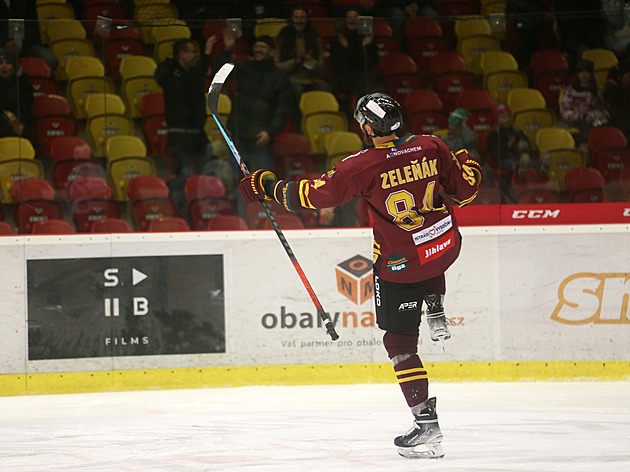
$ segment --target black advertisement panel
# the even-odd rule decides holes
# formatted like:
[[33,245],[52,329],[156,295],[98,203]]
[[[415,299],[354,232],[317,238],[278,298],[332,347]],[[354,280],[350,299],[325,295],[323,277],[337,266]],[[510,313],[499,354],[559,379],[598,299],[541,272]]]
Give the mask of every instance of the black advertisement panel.
[[27,260],[28,338],[29,360],[180,354],[225,353],[225,328],[224,269],[222,255],[197,255],[193,256],[169,256]]

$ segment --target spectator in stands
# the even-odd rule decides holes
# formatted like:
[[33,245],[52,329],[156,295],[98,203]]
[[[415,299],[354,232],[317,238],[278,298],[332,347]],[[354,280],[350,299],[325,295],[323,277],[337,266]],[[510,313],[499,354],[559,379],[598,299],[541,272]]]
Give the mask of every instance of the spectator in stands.
[[322,51],[321,39],[316,29],[310,24],[309,13],[306,7],[297,5],[292,10],[289,25],[285,26],[278,34],[275,52],[275,62],[278,67],[287,73],[293,86],[294,100],[294,118],[299,124],[300,118],[298,103],[301,95],[304,91],[316,90],[331,91],[326,81],[321,78],[324,62]]
[[358,31],[358,23],[359,13],[356,8],[350,8],[346,13],[345,20],[336,37],[331,42],[331,64],[334,74],[331,83],[333,93],[340,94],[362,96],[373,90],[378,82],[373,70],[378,65],[378,49],[373,35],[361,35]]
[[[18,52],[20,56],[37,57],[43,58],[50,66],[51,70],[55,70],[58,65],[58,60],[54,54],[47,48],[41,44],[39,24],[36,7],[36,2],[25,0],[5,0],[0,2],[0,47],[13,50]],[[24,19],[24,37],[17,38],[14,31],[9,31],[9,19]]]
[[577,2],[573,0],[553,0],[553,8],[555,15],[557,32],[561,50],[567,54],[571,63],[575,62],[580,58],[583,51],[587,49],[598,48],[605,48],[605,33],[607,25],[607,20],[603,9],[601,0],[581,0]]
[[580,129],[580,135],[576,141],[576,147],[586,144],[590,128],[606,124],[609,118],[609,114],[606,108],[604,99],[596,83],[594,75],[594,63],[589,60],[581,59],[576,62],[574,69],[575,75],[572,83],[568,85],[563,94],[559,105],[561,118],[567,125]]
[[510,108],[505,105],[501,104],[496,107],[497,124],[488,134],[486,141],[486,150],[488,155],[490,167],[500,170],[508,176],[507,180],[511,180],[512,173],[516,172],[520,175],[524,175],[531,162],[530,153],[530,143],[525,133],[514,126],[512,114]]
[[552,0],[508,0],[506,3],[506,28],[509,33],[507,48],[515,57],[522,70],[528,70],[532,53],[541,48],[541,35],[544,25],[544,12],[551,7]]
[[476,148],[479,140],[477,133],[466,125],[466,122],[471,115],[468,110],[462,108],[458,108],[449,114],[448,127],[448,133],[444,136],[440,138],[455,152],[461,149],[466,149],[470,155],[478,161],[480,160],[479,152]]
[[[292,102],[291,97],[291,84],[286,73],[275,65],[273,56],[274,42],[270,36],[260,36],[253,43],[253,59],[243,59],[235,61],[235,68],[232,77],[236,79],[236,92],[232,102],[232,110],[227,125],[233,136],[235,143],[251,171],[261,168],[273,169],[272,147],[273,139],[285,126]],[[231,60],[235,39],[226,33],[224,40],[225,49],[219,53],[215,66],[217,70],[222,65]],[[238,175],[239,181],[243,175]]]
[[606,83],[604,87],[603,96],[608,108],[610,116],[609,125],[620,128],[630,140],[630,60],[628,59],[622,61],[615,67],[610,70],[608,74]]
[[169,151],[173,159],[173,177],[169,182],[169,187],[175,200],[179,205],[184,203],[183,189],[186,178],[193,173],[212,173],[213,158],[209,141],[204,129],[207,117],[206,110],[206,77],[211,63],[210,54],[213,43],[209,38],[205,45],[204,53],[200,55],[200,48],[196,41],[189,39],[179,39],[173,45],[173,53],[171,57],[158,64],[155,74],[155,78],[163,90],[165,106],[165,116],[168,129],[168,141]]
[[0,111],[2,115],[0,119],[0,137],[15,136],[27,138],[36,146],[36,139],[31,124],[31,116],[33,104],[33,88],[26,75],[20,72],[17,52],[9,49],[0,49]]

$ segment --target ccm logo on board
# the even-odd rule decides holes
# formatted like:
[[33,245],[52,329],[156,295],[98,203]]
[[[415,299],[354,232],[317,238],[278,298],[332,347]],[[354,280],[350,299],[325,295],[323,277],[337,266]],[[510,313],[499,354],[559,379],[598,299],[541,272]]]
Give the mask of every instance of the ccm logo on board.
[[559,208],[555,210],[543,209],[536,210],[514,210],[512,214],[512,219],[536,219],[557,218],[560,212]]

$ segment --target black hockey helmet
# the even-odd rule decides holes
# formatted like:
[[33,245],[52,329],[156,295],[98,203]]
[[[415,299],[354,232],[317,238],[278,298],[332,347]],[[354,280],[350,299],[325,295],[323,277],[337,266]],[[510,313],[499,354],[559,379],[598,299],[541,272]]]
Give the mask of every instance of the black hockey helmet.
[[400,104],[394,99],[388,95],[383,93],[371,93],[360,98],[354,112],[354,118],[362,127],[365,123],[369,123],[377,134],[387,136],[402,126],[402,113]]

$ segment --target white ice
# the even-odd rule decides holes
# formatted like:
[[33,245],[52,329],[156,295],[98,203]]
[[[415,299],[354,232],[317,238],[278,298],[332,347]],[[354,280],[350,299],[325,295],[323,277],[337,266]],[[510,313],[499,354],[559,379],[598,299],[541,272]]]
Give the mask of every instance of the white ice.
[[575,382],[463,383],[431,383],[431,394],[437,396],[440,425],[444,434],[444,459],[405,459],[397,455],[392,438],[411,427],[411,417],[397,384],[233,388],[0,397],[0,470],[4,472],[79,471],[271,471],[275,472],[346,471],[491,471],[510,472],[585,471],[630,472],[630,382]]

